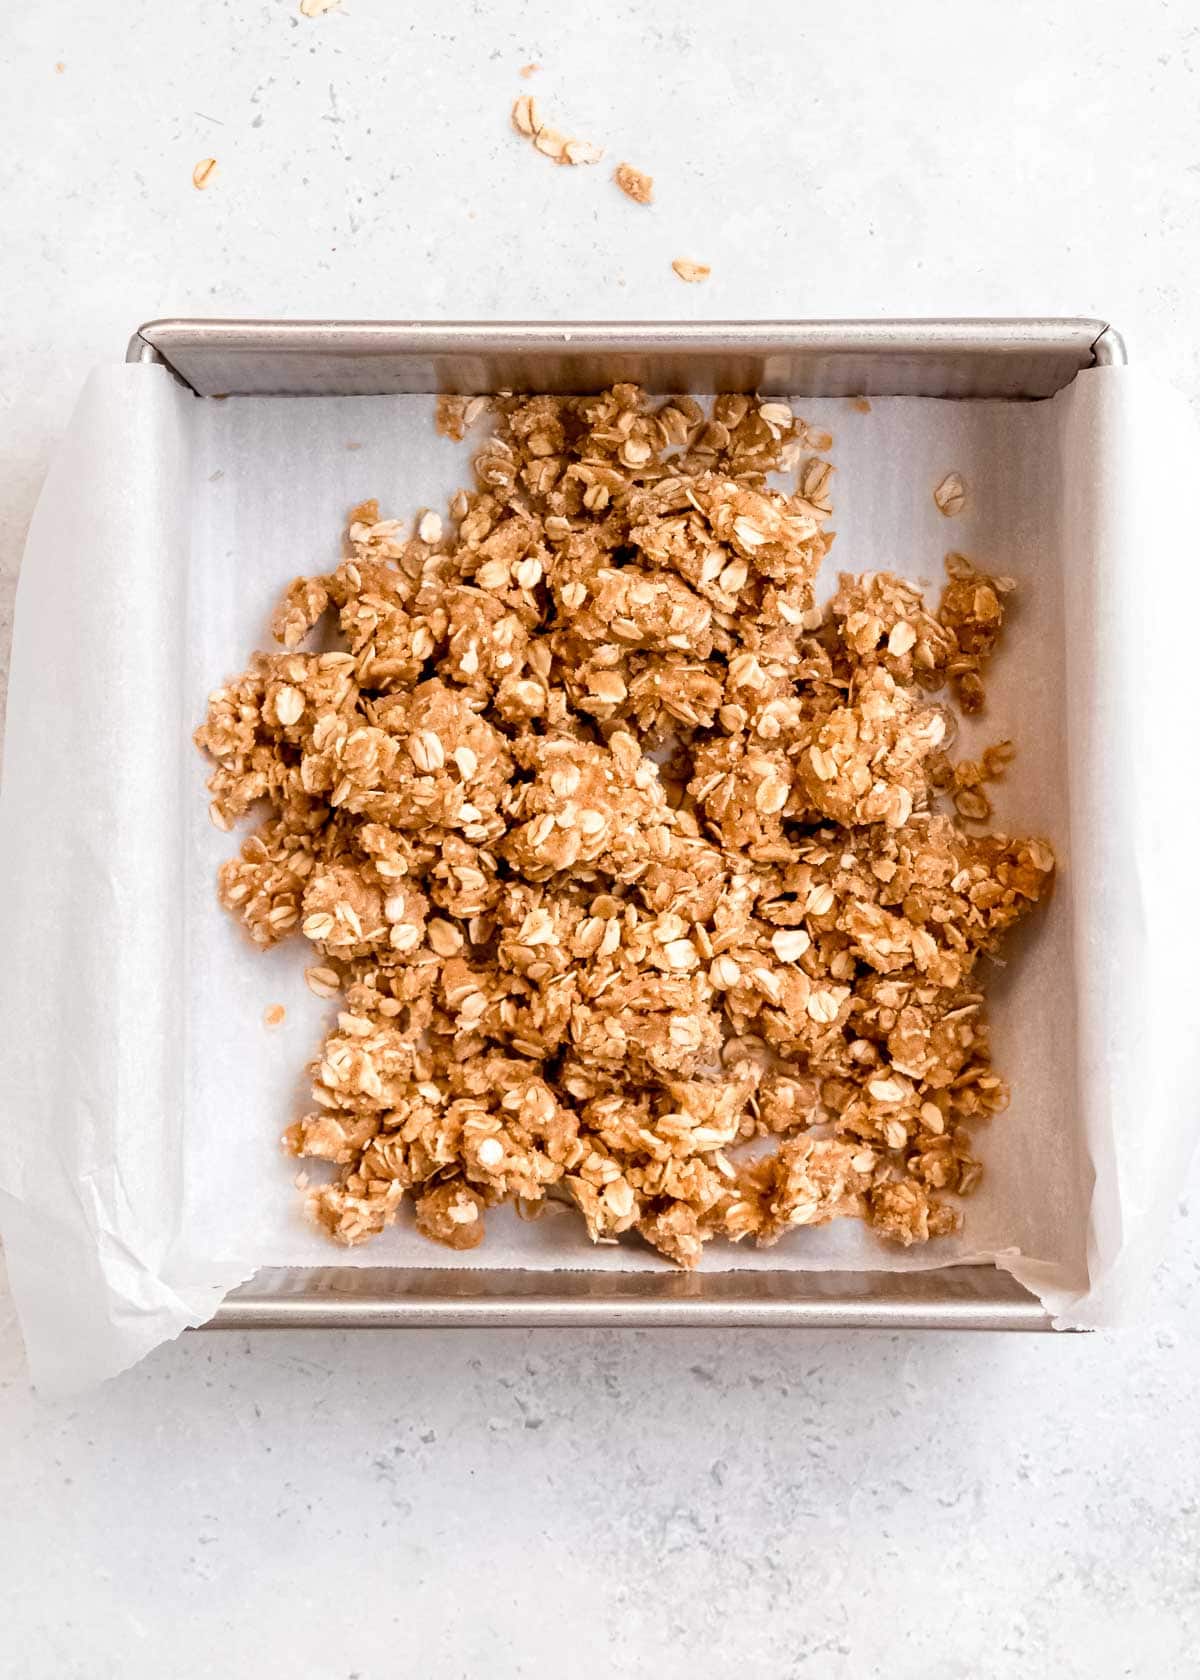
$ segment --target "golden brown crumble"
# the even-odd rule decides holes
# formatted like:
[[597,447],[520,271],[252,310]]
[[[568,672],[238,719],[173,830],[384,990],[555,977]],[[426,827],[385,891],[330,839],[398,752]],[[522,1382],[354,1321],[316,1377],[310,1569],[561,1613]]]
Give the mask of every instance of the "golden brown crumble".
[[614,180],[623,193],[637,203],[648,206],[653,200],[653,178],[635,168],[626,162],[621,162],[614,171]]
[[[986,785],[1006,768],[1010,742],[955,764],[946,683],[974,710],[1012,586],[953,554],[938,610],[892,574],[844,575],[827,609],[814,606],[813,581],[828,549],[830,464],[809,451],[830,441],[778,399],[651,400],[621,384],[598,396],[492,398],[497,427],[474,458],[474,486],[408,526],[367,501],[352,512],[345,559],[331,575],[291,583],[272,622],[279,647],[212,696],[197,741],[217,763],[209,782],[213,820],[225,830],[263,801],[268,814],[220,872],[220,897],[261,947],[298,934],[316,948],[306,983],[340,1008],[312,1069],[312,1105],[285,1134],[291,1153],[327,1163],[330,1181],[305,1188],[314,1215],[336,1240],[356,1244],[383,1230],[411,1196],[419,1231],[458,1250],[482,1241],[487,1208],[510,1201],[528,1218],[553,1197],[577,1208],[595,1242],[634,1231],[679,1265],[692,1266],[713,1237],[771,1243],[791,1228],[852,1215],[903,1245],[958,1229],[956,1204],[979,1180],[971,1127],[1006,1106],[1007,1088],[992,1066],[976,963],[1046,890],[1055,862],[1046,844],[959,826],[987,819]],[[442,402],[439,421],[461,436],[471,404],[459,397]],[[320,624],[338,630],[340,651],[301,650]],[[794,457],[796,488],[776,490],[767,475]]]

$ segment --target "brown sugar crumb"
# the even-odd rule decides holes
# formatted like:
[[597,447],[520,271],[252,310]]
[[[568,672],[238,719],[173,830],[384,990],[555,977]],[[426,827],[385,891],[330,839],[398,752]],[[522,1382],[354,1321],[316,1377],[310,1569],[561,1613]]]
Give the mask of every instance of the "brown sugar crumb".
[[653,197],[653,178],[622,161],[615,169],[613,179],[624,194],[635,202],[644,205],[652,204]]
[[[336,1242],[357,1245],[383,1232],[410,1200],[423,1235],[462,1251],[482,1242],[487,1209],[509,1203],[526,1219],[551,1204],[573,1209],[594,1243],[637,1235],[677,1265],[695,1266],[710,1240],[777,1242],[795,1228],[859,1217],[883,1238],[908,1245],[954,1232],[981,1172],[972,1136],[1009,1098],[991,1059],[981,962],[1049,888],[1055,858],[1045,843],[988,830],[988,788],[1010,764],[1010,741],[955,762],[949,696],[975,711],[1014,584],[952,554],[939,604],[886,571],[844,576],[824,609],[813,588],[830,543],[831,470],[814,431],[779,397],[651,398],[627,383],[595,396],[492,398],[495,429],[476,450],[473,477],[444,510],[400,521],[367,500],[352,511],[340,566],[288,584],[272,622],[276,645],[213,695],[196,741],[211,756],[211,813],[221,829],[268,811],[219,873],[219,898],[259,947],[305,940],[307,986],[338,1009],[311,1067],[311,1103],[284,1134],[289,1154],[326,1163],[330,1181],[303,1186],[311,1214]],[[438,424],[462,436],[472,398],[441,401]],[[770,477],[795,452],[795,488],[773,489]]]
[[263,1018],[264,1024],[269,1028],[275,1028],[282,1024],[286,1017],[286,1008],[281,1004],[272,1004],[265,1010]]
[[482,396],[439,395],[436,402],[435,423],[438,433],[456,442],[462,442],[467,433],[490,409],[490,399]]
[[518,134],[530,140],[534,148],[559,165],[586,165],[598,163],[603,155],[603,149],[589,142],[565,136],[557,130],[543,123],[537,101],[531,95],[522,95],[515,101],[511,111],[512,126]]
[[686,283],[699,283],[707,280],[711,273],[710,266],[685,259],[674,259],[671,265],[677,276]]

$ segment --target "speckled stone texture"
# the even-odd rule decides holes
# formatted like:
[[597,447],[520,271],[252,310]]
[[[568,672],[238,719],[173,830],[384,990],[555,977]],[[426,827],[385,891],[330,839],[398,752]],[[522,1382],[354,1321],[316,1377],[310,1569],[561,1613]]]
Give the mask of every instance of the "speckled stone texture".
[[[1143,1331],[1057,1338],[647,1333],[190,1336],[93,1396],[58,1405],[30,1397],[12,1308],[0,1297],[0,1675],[6,1680],[182,1680],[282,1672],[303,1680],[742,1675],[774,1680],[1099,1680],[1200,1674],[1200,1250],[1185,1196]],[[1080,313],[1114,319],[1138,359],[1200,396],[1200,29],[1192,0],[1097,0],[1090,6],[844,0],[838,7],[594,6],[345,0],[343,13],[304,20],[295,0],[98,6],[43,0],[7,14],[0,63],[4,245],[0,268],[0,597],[5,644],[21,541],[46,460],[88,366],[119,354],[138,320],[162,314],[585,317]],[[508,131],[507,108],[520,91],[536,92],[551,123],[609,147],[599,168],[556,169]],[[654,209],[632,206],[607,177],[622,158],[656,177]],[[686,287],[670,271],[676,256],[711,264],[710,281]],[[207,155],[219,168],[205,193],[190,178]]]

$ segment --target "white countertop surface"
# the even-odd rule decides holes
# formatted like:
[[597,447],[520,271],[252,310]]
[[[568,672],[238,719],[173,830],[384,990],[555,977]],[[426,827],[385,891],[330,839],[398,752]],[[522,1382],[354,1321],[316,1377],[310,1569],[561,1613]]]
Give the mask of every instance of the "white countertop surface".
[[[627,1674],[951,1680],[1192,1676],[1200,1672],[1200,1257],[1192,1175],[1141,1331],[1084,1337],[616,1332],[190,1335],[93,1395],[55,1404],[31,1396],[11,1304],[0,1294],[0,1677],[95,1680],[276,1674],[337,1680]],[[0,170],[0,605],[5,646],[22,538],[48,457],[88,367],[120,356],[132,328],[158,314],[636,318],[1060,313],[1105,316],[1126,332],[1132,357],[1200,396],[1200,21],[1192,0],[1095,0],[1089,7],[978,0],[727,6],[362,0],[310,21],[293,1],[42,0],[5,14],[0,83],[8,133]],[[658,204],[648,211],[623,200],[600,169],[556,169],[509,133],[506,111],[519,92],[535,92],[550,119],[656,175]],[[675,256],[712,264],[707,285],[683,286],[668,266]],[[219,169],[204,193],[190,179],[206,155]]]

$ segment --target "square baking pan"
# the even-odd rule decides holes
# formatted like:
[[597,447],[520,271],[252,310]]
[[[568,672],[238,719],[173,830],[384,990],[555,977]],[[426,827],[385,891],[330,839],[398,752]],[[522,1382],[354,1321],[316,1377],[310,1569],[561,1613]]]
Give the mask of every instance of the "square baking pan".
[[[1087,368],[1126,360],[1121,337],[1101,319],[1046,319],[843,321],[752,323],[433,323],[158,320],[142,326],[129,342],[127,361],[163,364],[200,397],[368,395],[510,391],[587,392],[627,379],[656,392],[767,391],[831,397],[886,395],[1039,400],[1052,396]],[[339,1267],[265,1269],[225,1298],[210,1328],[291,1327],[743,1326],[1048,1330],[1051,1318],[1037,1298],[994,1265],[961,1265],[911,1272],[742,1271],[680,1274]]]

